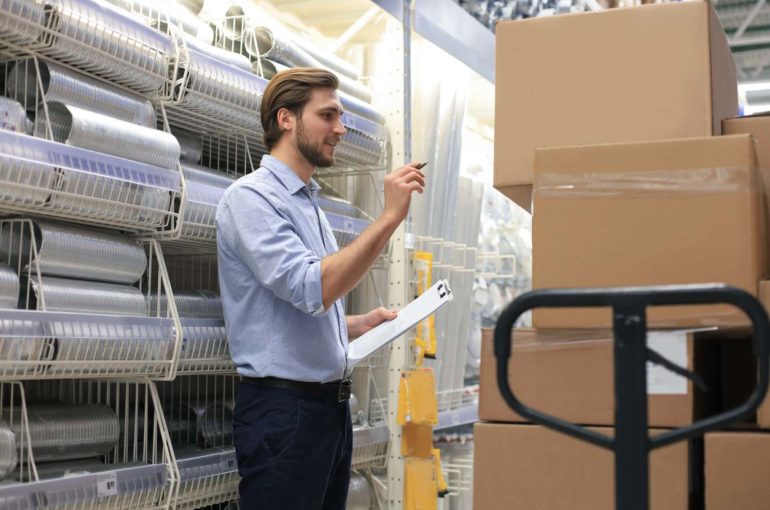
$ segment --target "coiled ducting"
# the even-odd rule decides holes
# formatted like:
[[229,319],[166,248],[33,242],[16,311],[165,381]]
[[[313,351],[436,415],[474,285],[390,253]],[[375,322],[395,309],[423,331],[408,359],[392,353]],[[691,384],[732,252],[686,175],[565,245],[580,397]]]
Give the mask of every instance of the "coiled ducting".
[[261,131],[258,113],[262,93],[266,85],[266,80],[242,69],[233,66],[192,49],[188,49],[186,62],[179,64],[187,73],[183,88],[179,92],[178,105],[231,126]]
[[[253,29],[253,36],[246,41],[252,41],[245,46],[252,55],[278,62],[290,67],[325,67],[319,60],[310,55],[307,51],[286,38],[276,34],[269,28],[260,26]],[[372,99],[371,91],[364,86],[345,75],[339,72],[335,72],[339,80],[339,89],[344,92],[365,102],[370,103]]]
[[132,316],[147,316],[147,312],[144,296],[139,289],[131,286],[108,283],[68,279],[48,276],[44,276],[39,279],[33,277],[31,281],[38,309],[43,309],[47,311],[59,311]]
[[43,4],[28,0],[0,0],[0,45],[9,44],[24,46],[37,42],[43,33],[44,15]]
[[180,130],[175,129],[171,132],[177,139],[180,146],[180,161],[191,163],[198,163],[201,159],[203,150],[202,141],[199,135]]
[[20,281],[16,271],[6,264],[0,263],[0,309],[14,309],[18,306],[20,287]]
[[0,479],[4,478],[13,471],[18,460],[16,441],[16,435],[6,421],[0,418]]
[[37,162],[48,160],[48,153],[41,145],[27,142],[34,139],[23,134],[0,131],[0,203],[12,206],[24,206],[29,207],[43,205],[49,199],[54,180],[56,176],[53,166],[42,164]]
[[168,81],[168,68],[174,53],[174,45],[169,36],[147,26],[130,14],[114,6],[95,0],[45,0],[45,22],[50,31],[46,36],[45,46],[37,51],[66,62],[78,68],[126,86],[140,93],[159,94]]
[[4,97],[0,97],[0,128],[9,131],[27,134],[28,128],[28,120],[26,112],[23,106],[16,100]]
[[[131,284],[140,279],[147,267],[147,258],[141,243],[115,234],[43,221],[37,221],[35,225],[36,243],[38,248],[37,267],[41,274],[116,283]],[[0,233],[0,240],[12,225],[8,224]],[[30,240],[23,240],[23,245],[28,245]]]
[[[180,149],[179,144],[175,137],[169,133],[137,125],[87,110],[55,102],[47,105],[51,128],[55,141],[104,153],[109,154],[163,168],[175,168],[179,161]],[[44,113],[39,110],[36,125],[36,135],[45,136],[46,129]]]
[[346,506],[346,510],[369,510],[371,506],[372,502],[373,493],[371,485],[367,479],[362,475],[354,471],[351,475]]
[[[36,461],[75,459],[91,457],[107,454],[114,449],[119,437],[119,423],[114,411],[110,407],[102,405],[75,405],[60,403],[27,405],[27,411],[29,430],[29,440]],[[18,429],[20,421],[15,421],[10,425],[15,434],[17,447],[22,448],[22,431]]]
[[56,102],[84,109],[138,125],[154,128],[156,124],[156,114],[151,102],[113,86],[87,77],[81,74],[55,64],[38,61],[42,89],[42,98],[38,89],[37,72],[33,59],[15,63],[9,72],[6,83],[6,90],[9,96],[22,100],[30,107],[35,106],[44,100],[48,103]]
[[[179,291],[174,291],[174,299],[179,317],[205,319],[222,319],[223,317],[221,298],[218,293],[213,291],[199,290],[181,290]],[[159,299],[154,295],[147,299],[149,309],[153,315],[166,316],[167,312],[167,297],[163,294]]]

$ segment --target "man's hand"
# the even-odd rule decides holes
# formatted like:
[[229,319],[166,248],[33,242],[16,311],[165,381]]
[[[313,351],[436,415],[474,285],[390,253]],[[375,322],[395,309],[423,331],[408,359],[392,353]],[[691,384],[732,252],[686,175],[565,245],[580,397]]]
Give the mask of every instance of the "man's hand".
[[366,314],[346,317],[346,321],[348,332],[348,336],[350,340],[354,339],[360,336],[374,328],[383,322],[392,320],[396,318],[398,313],[396,310],[389,310],[383,307],[379,307]]
[[426,183],[425,178],[425,174],[421,169],[424,165],[417,161],[413,161],[407,165],[394,170],[384,177],[384,207],[382,216],[388,218],[397,224],[404,220],[408,213],[412,192],[423,193]]

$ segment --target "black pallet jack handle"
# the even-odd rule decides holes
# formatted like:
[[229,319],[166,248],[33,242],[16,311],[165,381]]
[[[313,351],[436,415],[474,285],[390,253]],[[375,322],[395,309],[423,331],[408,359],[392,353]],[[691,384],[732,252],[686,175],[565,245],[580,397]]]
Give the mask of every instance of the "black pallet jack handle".
[[[697,285],[583,289],[553,289],[533,291],[519,297],[506,307],[497,322],[494,340],[494,351],[497,363],[497,382],[505,401],[519,415],[533,422],[613,451],[615,455],[616,510],[648,510],[649,495],[648,476],[648,456],[651,450],[694,437],[748,417],[758,408],[767,393],[770,344],[770,320],[763,306],[752,296],[743,290],[723,285]],[[684,427],[650,437],[648,431],[646,365],[647,358],[646,337],[647,330],[646,311],[648,306],[711,304],[733,304],[749,317],[753,325],[753,349],[758,365],[758,380],[753,392],[746,402],[735,408]],[[508,362],[511,355],[513,326],[522,314],[534,308],[561,308],[566,307],[612,307],[614,338],[615,437],[604,435],[529,407],[517,399],[510,387],[508,377]]]

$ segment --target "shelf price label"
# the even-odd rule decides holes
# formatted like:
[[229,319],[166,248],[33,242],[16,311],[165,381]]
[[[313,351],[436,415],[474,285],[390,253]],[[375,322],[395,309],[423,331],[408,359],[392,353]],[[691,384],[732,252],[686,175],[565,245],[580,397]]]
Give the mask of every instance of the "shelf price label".
[[110,471],[97,474],[97,494],[98,498],[118,495],[118,490],[117,477],[115,471]]

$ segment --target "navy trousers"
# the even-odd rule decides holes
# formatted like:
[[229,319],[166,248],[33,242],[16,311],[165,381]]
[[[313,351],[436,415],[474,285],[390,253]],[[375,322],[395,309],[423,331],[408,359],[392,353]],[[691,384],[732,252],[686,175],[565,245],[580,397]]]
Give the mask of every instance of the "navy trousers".
[[258,387],[244,379],[239,389],[233,417],[234,442],[241,480],[239,490],[242,510],[344,510],[350,478],[352,450],[352,427],[348,403],[306,395],[291,389]]

